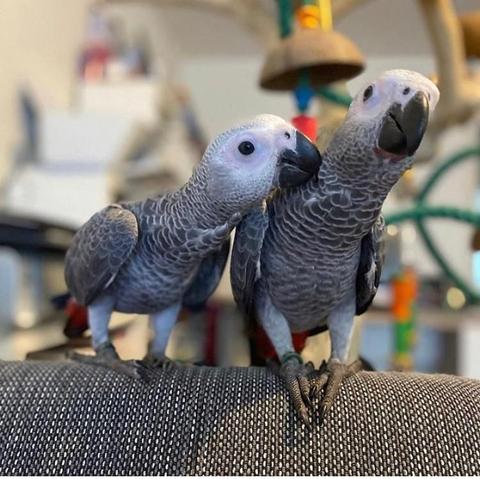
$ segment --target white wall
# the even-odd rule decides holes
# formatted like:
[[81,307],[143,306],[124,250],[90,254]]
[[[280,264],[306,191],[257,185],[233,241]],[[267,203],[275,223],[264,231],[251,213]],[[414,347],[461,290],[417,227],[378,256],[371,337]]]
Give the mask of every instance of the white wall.
[[19,134],[17,111],[17,94],[19,85],[27,85],[33,89],[42,103],[54,107],[64,107],[70,104],[74,80],[76,55],[84,29],[87,7],[93,0],[0,0],[0,57],[2,61],[2,70],[0,76],[0,183],[10,164],[12,150],[17,143]]
[[236,121],[261,113],[272,113],[288,118],[294,114],[294,104],[289,94],[285,93],[272,93],[262,90],[257,86],[257,82],[262,60],[261,56],[244,57],[218,57],[185,58],[179,69],[179,78],[191,91],[193,101],[197,111],[206,129],[210,136],[218,133]]

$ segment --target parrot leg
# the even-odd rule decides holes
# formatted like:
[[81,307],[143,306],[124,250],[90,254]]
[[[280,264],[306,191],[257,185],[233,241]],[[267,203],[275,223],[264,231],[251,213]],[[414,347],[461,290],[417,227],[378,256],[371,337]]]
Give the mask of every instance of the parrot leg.
[[313,367],[310,364],[304,365],[301,357],[295,352],[290,329],[286,319],[274,306],[265,290],[260,290],[258,296],[258,311],[260,320],[263,327],[274,347],[278,357],[281,359],[281,366],[277,372],[284,380],[295,409],[302,420],[308,426],[310,426],[310,420],[308,416],[308,407],[311,405],[310,400],[310,383],[307,377],[309,373],[313,371]]
[[109,337],[108,326],[113,309],[113,299],[107,297],[103,297],[91,304],[88,308],[88,315],[89,325],[92,335],[92,345],[96,353],[94,356],[90,355],[85,355],[74,352],[68,354],[69,358],[82,363],[104,367],[112,369],[127,376],[137,379],[141,379],[145,377],[139,362],[135,361],[122,361],[119,357]]
[[179,312],[181,308],[181,303],[175,303],[175,304],[160,312],[150,316],[152,326],[154,333],[152,344],[149,352],[142,361],[142,364],[147,368],[169,368],[178,364],[178,362],[170,360],[165,353],[171,333],[178,317]]
[[320,417],[322,422],[331,408],[336,397],[340,389],[343,380],[355,374],[362,368],[362,364],[360,360],[348,365],[346,363],[348,356],[353,328],[353,321],[355,313],[355,295],[352,294],[336,308],[332,312],[327,319],[332,347],[330,359],[327,364],[323,363],[319,371],[319,375],[315,378],[311,380],[311,389],[312,395],[318,396],[325,387],[324,397],[321,402],[321,406]]

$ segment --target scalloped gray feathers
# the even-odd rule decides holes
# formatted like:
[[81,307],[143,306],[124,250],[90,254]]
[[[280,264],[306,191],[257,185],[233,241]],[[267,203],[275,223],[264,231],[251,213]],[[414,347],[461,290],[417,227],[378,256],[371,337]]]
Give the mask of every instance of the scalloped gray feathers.
[[[236,213],[224,223],[212,228],[202,228],[186,219],[179,211],[178,192],[139,202],[109,206],[93,216],[76,234],[66,256],[65,275],[66,283],[74,297],[80,304],[89,305],[106,289],[116,298],[116,303],[123,312],[145,312],[163,308],[173,300],[170,296],[180,298],[187,291],[186,303],[202,303],[213,292],[223,272],[228,254],[230,232],[241,219],[241,215]],[[192,270],[197,275],[191,280]]]
[[[282,152],[290,145],[285,134],[292,127],[279,117],[268,115],[260,115],[219,135],[208,147],[201,161],[186,184],[178,190],[156,198],[110,206],[93,216],[77,233],[66,258],[65,276],[68,287],[79,303],[89,306],[96,301],[105,303],[105,308],[125,313],[148,314],[157,315],[173,305],[184,304],[195,307],[202,305],[217,286],[225,266],[229,251],[229,240],[232,229],[239,223],[244,213],[268,194],[278,177],[278,170]],[[260,154],[255,160],[253,173],[249,162],[239,160],[235,153],[241,144],[236,144],[245,136],[244,130],[252,128],[258,130],[250,132],[251,136],[266,135],[273,141],[265,142],[272,147],[259,149]],[[315,159],[319,153],[309,152]]]
[[242,220],[236,228],[233,250],[232,251],[231,268],[230,272],[232,291],[235,301],[244,315],[249,318],[253,317],[254,313],[254,300],[255,284],[258,277],[260,257],[265,233],[268,227],[268,215],[264,208],[259,205],[250,211]]
[[230,237],[223,244],[221,248],[208,256],[203,260],[196,275],[191,284],[183,296],[182,304],[187,307],[194,309],[201,308],[213,293],[217,287],[223,274],[227,261],[230,250]]
[[[276,231],[268,231],[269,236],[286,239],[290,245],[306,245],[317,235],[315,226],[319,225],[319,217],[327,212],[335,215],[335,210],[340,204],[333,195],[332,201],[321,201],[314,196],[305,201],[311,195],[311,191],[301,196],[291,195],[288,210],[275,211],[275,196],[270,200],[267,211],[259,206],[246,215],[236,229],[231,264],[231,282],[234,299],[245,317],[251,320],[255,316],[254,311],[255,286],[261,275],[260,264],[266,231],[273,226]],[[371,229],[362,239],[355,284],[356,294],[356,315],[364,314],[375,297],[380,280],[383,261],[383,242],[384,220],[381,214]],[[329,235],[323,237],[325,246],[334,248],[340,245],[338,239],[330,241]],[[269,221],[269,215],[283,214],[281,227]],[[295,288],[295,278],[284,277],[285,283],[290,284],[290,288]],[[277,257],[278,250],[274,261],[279,260],[276,269],[282,269],[282,259]],[[292,215],[297,216],[296,221],[288,217]],[[339,208],[338,214],[342,217],[342,208]],[[308,257],[304,256],[298,262]],[[281,253],[289,254],[285,250]]]
[[137,244],[138,234],[138,224],[135,215],[119,205],[110,205],[92,216],[75,235],[65,257],[65,280],[70,291],[76,300],[83,305],[89,305],[114,279],[121,267],[129,258]]
[[380,215],[369,233],[362,239],[361,246],[361,251],[356,281],[356,315],[360,315],[367,311],[373,300],[377,292],[380,280],[384,258],[384,240],[383,235],[385,224],[383,216]]

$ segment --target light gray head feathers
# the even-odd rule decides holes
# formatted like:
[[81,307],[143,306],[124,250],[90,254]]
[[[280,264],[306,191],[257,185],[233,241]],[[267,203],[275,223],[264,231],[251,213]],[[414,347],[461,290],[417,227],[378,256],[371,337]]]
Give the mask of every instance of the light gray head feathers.
[[398,177],[411,165],[411,156],[421,140],[430,114],[434,109],[439,99],[439,91],[431,81],[419,73],[406,70],[391,70],[385,72],[374,81],[366,84],[353,99],[343,125],[339,128],[327,149],[326,159],[337,171],[340,176],[359,175],[371,175],[380,169],[389,171]]
[[265,114],[257,116],[245,122],[238,124],[215,138],[207,148],[199,168],[204,171],[208,195],[214,201],[238,202],[240,207],[244,204],[250,205],[265,198],[273,188],[280,153],[286,149],[294,149],[296,145],[296,131],[294,127],[278,116]]

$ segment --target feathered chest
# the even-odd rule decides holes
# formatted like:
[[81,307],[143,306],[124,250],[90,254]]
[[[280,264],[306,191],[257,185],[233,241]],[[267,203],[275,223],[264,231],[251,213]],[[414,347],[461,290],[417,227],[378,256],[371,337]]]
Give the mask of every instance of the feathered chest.
[[261,263],[261,273],[270,285],[270,290],[274,290],[276,295],[286,298],[292,298],[292,291],[296,297],[309,297],[308,302],[314,297],[321,302],[327,303],[334,302],[342,296],[344,289],[350,287],[354,282],[358,264],[361,240],[355,233],[355,228],[345,221],[340,228],[336,222],[324,218],[317,222],[304,218],[295,222],[289,221],[289,217],[282,217],[278,221],[274,221],[267,232],[262,250]]
[[120,271],[112,287],[116,300],[116,309],[123,312],[150,313],[161,310],[171,304],[180,300],[197,272],[200,260],[192,255],[182,257],[181,251],[174,245],[164,251],[155,239],[143,236],[140,240],[134,253],[128,261]]
[[378,214],[378,205],[372,203],[366,194],[344,188],[311,188],[304,191],[293,191],[273,199],[269,204],[269,227],[266,233],[262,255],[275,251],[285,258],[293,257],[297,259],[301,257],[308,261],[311,266],[318,270],[330,258],[337,260],[347,260],[355,255],[358,250],[361,239],[370,229]]
[[269,226],[266,232],[261,254],[261,274],[275,303],[287,316],[294,317],[299,310],[308,317],[309,312],[316,318],[329,312],[354,286],[359,260],[361,241],[372,225],[378,213],[378,207],[371,204],[361,193],[341,188],[317,190],[312,189],[300,192],[291,192],[273,199],[269,205]]

